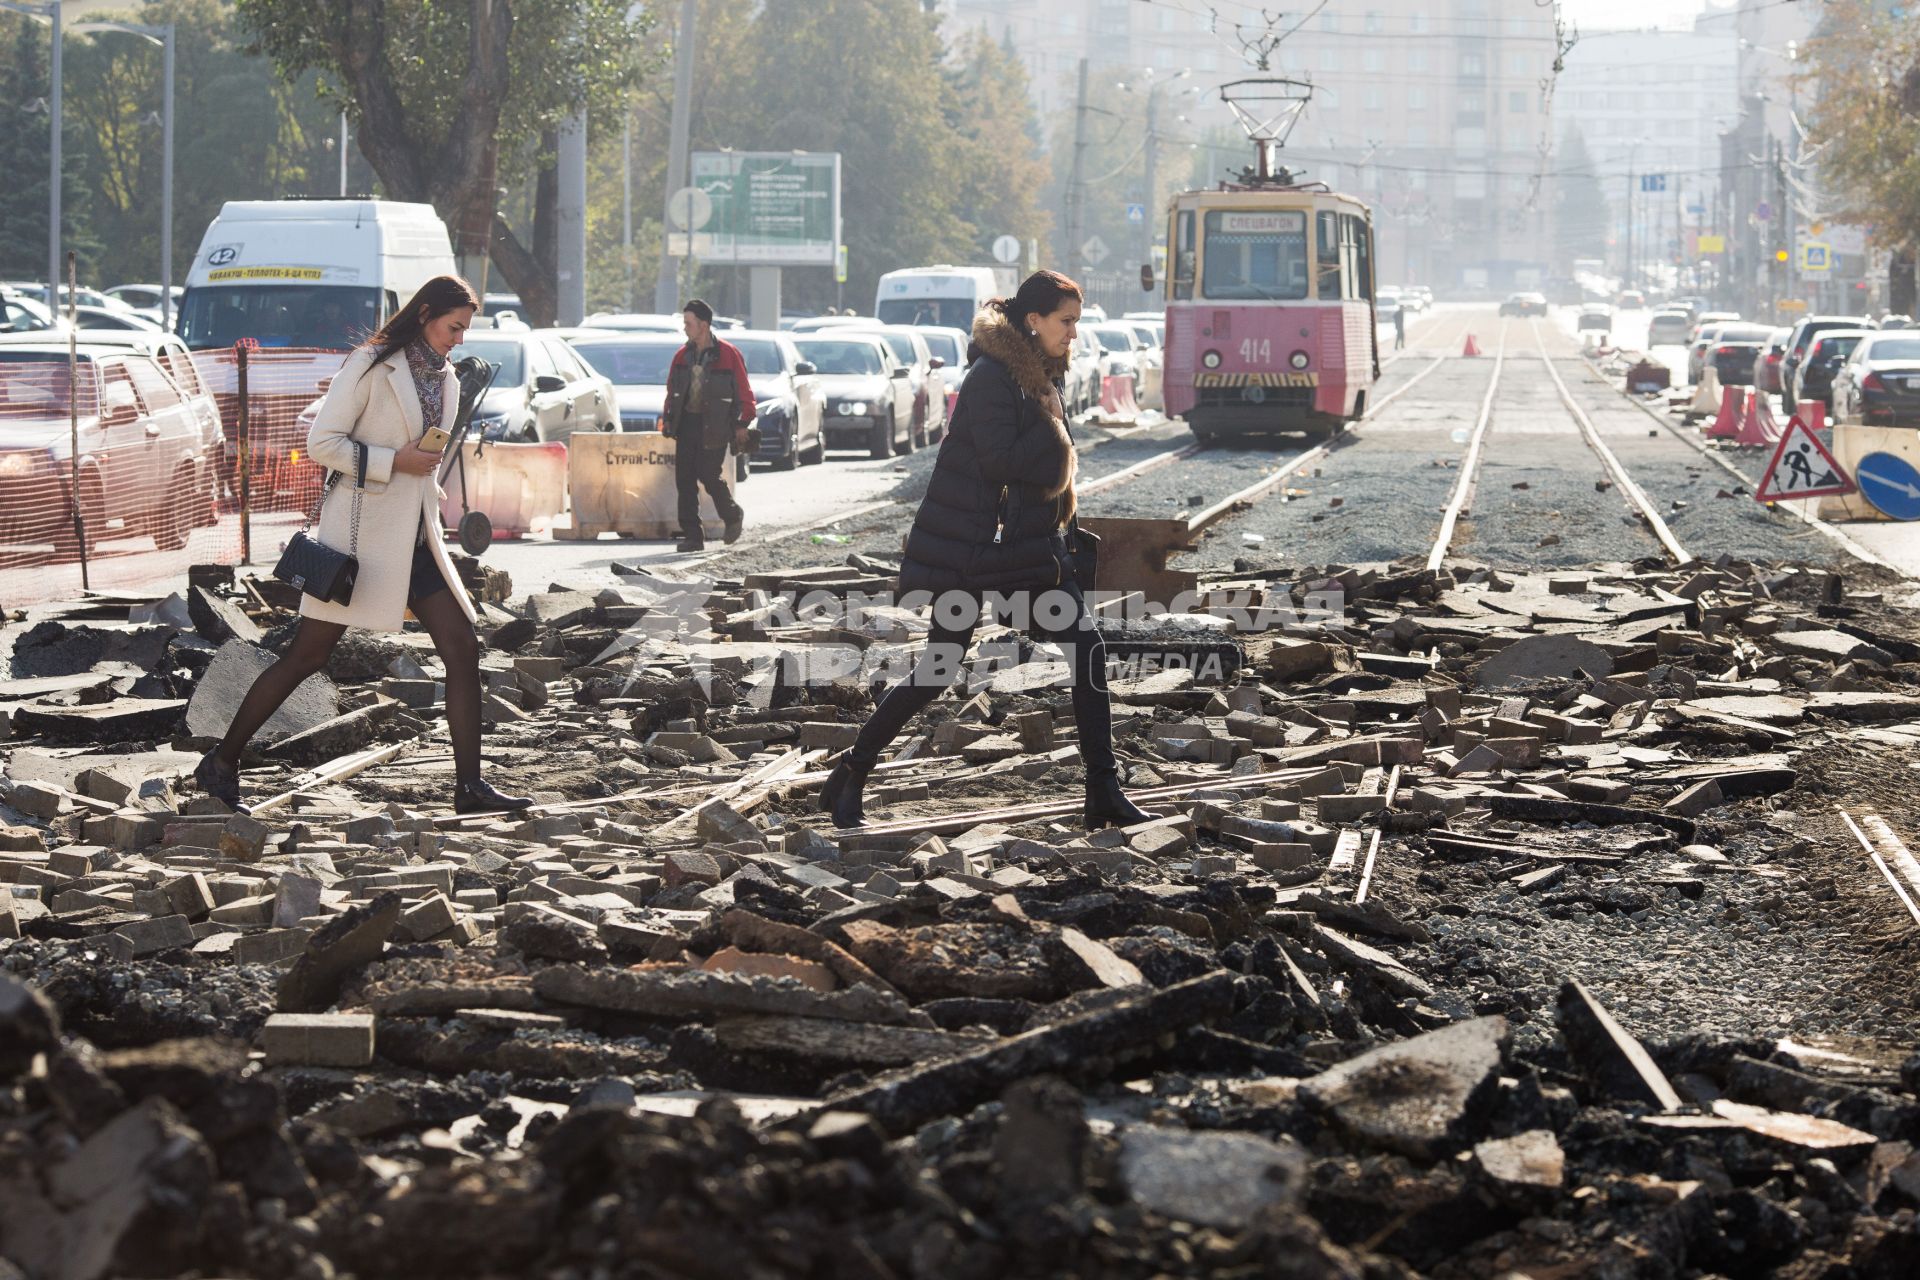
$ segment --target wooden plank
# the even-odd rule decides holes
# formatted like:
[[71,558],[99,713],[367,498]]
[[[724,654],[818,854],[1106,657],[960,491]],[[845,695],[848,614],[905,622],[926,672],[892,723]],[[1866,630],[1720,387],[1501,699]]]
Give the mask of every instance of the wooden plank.
[[1354,898],[1355,905],[1365,904],[1370,887],[1381,837],[1381,830],[1375,829],[1372,833],[1366,856],[1361,879]]
[[387,744],[330,761],[299,777],[294,786],[283,792],[252,805],[243,806],[246,812],[256,815],[279,807],[305,791],[350,778],[369,768],[389,761],[401,755],[414,745],[411,740]]
[[1837,811],[1902,904],[1916,923],[1920,926],[1920,909],[1870,840],[1846,811],[1837,807]]

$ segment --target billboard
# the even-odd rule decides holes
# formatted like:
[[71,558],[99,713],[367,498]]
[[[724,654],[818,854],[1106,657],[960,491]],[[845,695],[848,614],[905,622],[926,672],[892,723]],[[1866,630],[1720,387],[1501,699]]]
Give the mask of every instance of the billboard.
[[747,266],[835,266],[840,242],[840,155],[833,152],[694,152],[691,170],[692,185],[711,200],[711,214],[692,230],[693,254],[708,263]]

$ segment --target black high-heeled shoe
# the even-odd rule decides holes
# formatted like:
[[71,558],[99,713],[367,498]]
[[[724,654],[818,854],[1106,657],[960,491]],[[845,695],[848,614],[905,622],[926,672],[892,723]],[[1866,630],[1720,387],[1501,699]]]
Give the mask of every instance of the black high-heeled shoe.
[[863,789],[868,776],[877,762],[877,757],[862,757],[851,751],[836,764],[821,790],[818,806],[821,811],[830,814],[837,828],[857,828],[865,825],[863,810]]
[[198,763],[193,775],[195,781],[207,795],[237,811],[242,807],[237,767],[219,758],[215,751],[208,751]]
[[1092,831],[1104,826],[1127,827],[1152,821],[1158,816],[1142,810],[1124,795],[1117,773],[1087,778],[1086,795],[1083,815],[1086,828]]
[[492,812],[516,812],[530,807],[534,803],[530,797],[510,796],[500,792],[481,778],[456,784],[454,805],[456,814]]

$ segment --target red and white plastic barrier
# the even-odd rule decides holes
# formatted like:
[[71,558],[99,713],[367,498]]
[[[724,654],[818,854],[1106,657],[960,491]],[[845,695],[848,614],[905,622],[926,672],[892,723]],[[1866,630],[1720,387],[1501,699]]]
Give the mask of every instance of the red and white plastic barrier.
[[[563,442],[469,444],[463,446],[467,499],[464,509],[485,513],[495,539],[520,537],[530,532],[545,532],[568,507],[568,447]],[[444,527],[456,530],[463,513],[460,464],[456,461],[442,483],[441,518]]]

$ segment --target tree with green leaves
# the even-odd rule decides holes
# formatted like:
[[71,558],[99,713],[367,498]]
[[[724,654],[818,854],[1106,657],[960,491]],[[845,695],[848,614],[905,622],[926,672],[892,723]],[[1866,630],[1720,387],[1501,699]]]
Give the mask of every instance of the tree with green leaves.
[[[0,277],[39,281],[47,272],[50,150],[50,130],[45,108],[49,91],[49,51],[47,27],[22,16],[0,12],[0,44],[8,54],[0,66],[0,171],[8,180],[0,185]],[[89,189],[85,180],[85,156],[76,157],[77,146],[83,140],[84,128],[67,109],[63,111],[62,246],[77,253],[83,280],[100,245],[89,223]]]
[[[284,79],[318,71],[321,92],[356,123],[357,141],[390,198],[430,203],[448,223],[463,257],[488,256],[519,295],[530,320],[550,324],[556,312],[558,255],[553,158],[558,129],[574,115],[610,119],[643,69],[652,12],[623,0],[345,0],[319,5],[306,0],[235,0],[240,17]],[[530,216],[516,224],[500,214],[498,190],[532,176],[534,192]]]
[[1563,272],[1570,271],[1574,260],[1587,257],[1605,259],[1610,225],[1607,199],[1591,153],[1578,126],[1570,123],[1560,141],[1554,166],[1557,172],[1555,222],[1556,258]]
[[1836,220],[1869,227],[1875,245],[1894,252],[1894,277],[1889,283],[1892,309],[1911,312],[1915,309],[1914,260],[1920,245],[1920,27],[1911,14],[1865,0],[1844,0],[1829,7],[1820,29],[1802,48],[1806,69],[1797,81],[1801,94],[1811,94],[1814,102],[1807,119],[1810,146],[1817,151],[1820,179],[1844,201]]
[[[336,113],[317,98],[312,72],[295,83],[279,84],[266,60],[247,53],[230,9],[219,0],[155,0],[132,16],[145,25],[176,25],[174,260],[187,264],[208,224],[226,200],[332,193],[337,182]],[[163,183],[160,114],[163,110],[163,56],[152,44],[114,32],[90,36],[68,34],[65,62],[66,112],[75,127],[69,154],[87,179],[91,228],[100,248],[88,263],[88,276],[99,285],[156,279]]]

